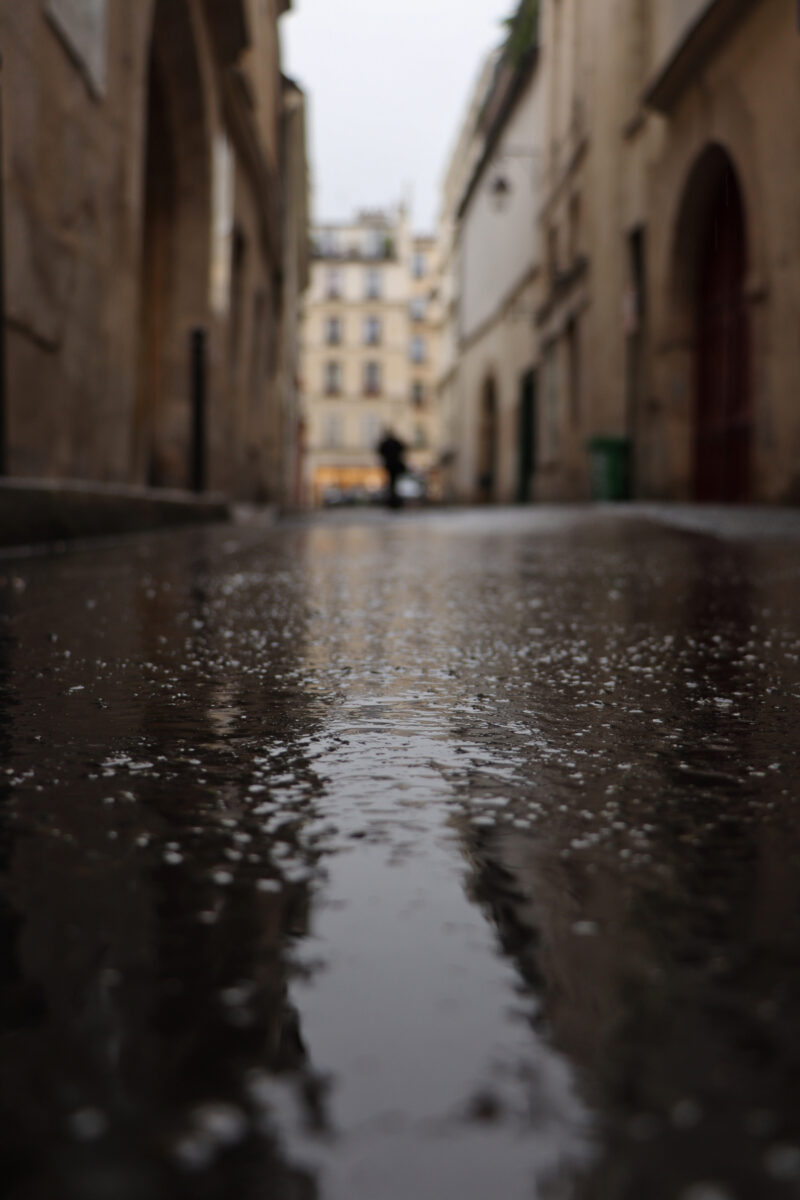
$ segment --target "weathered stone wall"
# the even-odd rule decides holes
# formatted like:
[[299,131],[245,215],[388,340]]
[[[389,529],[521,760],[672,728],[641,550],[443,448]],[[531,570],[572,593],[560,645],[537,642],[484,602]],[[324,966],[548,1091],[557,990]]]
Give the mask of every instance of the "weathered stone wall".
[[129,476],[130,423],[135,382],[133,367],[139,227],[139,169],[132,148],[141,143],[142,55],[135,50],[144,40],[140,6],[112,5],[107,44],[107,83],[104,95],[94,95],[60,34],[39,5],[5,0],[0,9],[3,51],[3,114],[5,139],[6,283],[9,406],[8,427],[10,469],[15,474],[125,479]]
[[750,323],[750,385],[754,425],[752,498],[759,501],[800,501],[800,237],[800,125],[791,116],[800,110],[800,57],[795,6],[788,0],[762,0],[742,19],[666,114],[661,144],[651,163],[649,187],[652,246],[650,293],[653,317],[651,405],[643,425],[643,487],[647,495],[686,498],[692,495],[692,449],[696,338],[690,265],[698,255],[699,218],[704,201],[703,178],[692,180],[695,170],[710,147],[721,147],[733,166],[744,201],[748,259],[745,291]]
[[303,435],[299,397],[299,380],[301,371],[298,311],[310,278],[310,259],[308,169],[306,154],[306,107],[303,92],[291,81],[285,79],[282,109],[283,183],[282,239],[283,249],[282,307],[279,347],[279,372],[278,391],[280,406],[269,408],[275,417],[270,442],[272,456],[269,474],[278,481],[277,498],[283,508],[297,508],[303,504],[302,480]]
[[[265,429],[276,390],[255,363],[255,341],[267,346],[276,337],[281,317],[280,148],[280,70],[276,5],[212,0],[44,0],[34,3],[0,0],[5,148],[6,276],[9,470],[17,475],[189,486],[192,425],[189,346],[193,328],[207,331],[209,480],[240,494],[265,495],[270,488]],[[237,354],[232,354],[230,292],[212,309],[211,281],[215,146],[221,137],[231,145],[236,220],[246,234],[251,257],[239,284]]]
[[[535,366],[535,344],[531,334],[532,316],[539,297],[538,279],[534,276],[520,286],[495,313],[494,317],[469,344],[463,346],[459,367],[458,440],[458,456],[453,467],[457,499],[464,501],[480,501],[486,499],[509,504],[516,499],[519,479],[520,402],[523,376]],[[494,441],[491,494],[487,496],[481,478],[487,470],[487,437]],[[494,434],[487,428],[485,404],[487,384],[494,388]]]
[[599,12],[594,0],[544,0],[541,9],[541,85],[544,96],[544,126],[541,150],[542,178],[540,233],[542,248],[541,298],[535,322],[540,368],[537,439],[538,455],[534,485],[537,498],[548,500],[583,499],[588,493],[588,461],[585,444],[593,425],[591,383],[594,373],[590,363],[595,218],[601,206],[596,201],[591,173],[596,123],[602,119],[598,110],[596,52]]
[[[800,107],[800,55],[796,5],[787,0],[701,4],[693,0],[568,0],[542,0],[542,62],[548,106],[542,149],[547,189],[542,211],[545,281],[555,285],[544,306],[538,330],[541,369],[539,446],[547,453],[549,424],[563,433],[559,458],[539,462],[538,495],[580,498],[589,492],[588,439],[596,434],[629,436],[634,446],[634,493],[644,497],[687,499],[694,497],[698,338],[697,266],[703,246],[703,217],[712,180],[693,173],[713,147],[725,152],[741,189],[746,221],[747,273],[744,289],[750,336],[749,386],[752,404],[752,471],[743,492],[755,501],[797,501],[800,495],[800,410],[796,402],[800,381],[800,219],[800,125],[790,117]],[[572,320],[580,331],[578,403],[573,406],[564,338]],[[636,293],[634,250],[640,251],[644,288]]]

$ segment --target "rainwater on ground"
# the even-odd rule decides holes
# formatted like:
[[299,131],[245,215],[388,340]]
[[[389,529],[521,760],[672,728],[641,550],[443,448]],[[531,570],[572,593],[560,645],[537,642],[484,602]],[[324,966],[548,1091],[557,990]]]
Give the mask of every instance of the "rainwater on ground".
[[453,513],[353,514],[161,535],[0,562],[0,1192],[5,1200],[763,1200],[800,1197],[800,529],[765,516],[628,510],[532,509]]

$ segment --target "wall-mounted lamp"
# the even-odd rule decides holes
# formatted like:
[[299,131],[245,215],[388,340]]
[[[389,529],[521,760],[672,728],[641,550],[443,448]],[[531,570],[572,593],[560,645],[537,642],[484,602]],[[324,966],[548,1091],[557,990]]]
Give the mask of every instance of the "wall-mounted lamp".
[[488,189],[493,205],[497,211],[502,211],[507,208],[513,189],[512,184],[500,164],[510,159],[518,159],[530,161],[532,170],[532,188],[536,185],[539,155],[539,151],[533,148],[509,147],[495,156],[498,166],[496,173],[491,178]]
[[502,174],[498,174],[490,181],[489,190],[493,205],[498,211],[502,211],[506,208],[511,191],[511,185],[507,178]]

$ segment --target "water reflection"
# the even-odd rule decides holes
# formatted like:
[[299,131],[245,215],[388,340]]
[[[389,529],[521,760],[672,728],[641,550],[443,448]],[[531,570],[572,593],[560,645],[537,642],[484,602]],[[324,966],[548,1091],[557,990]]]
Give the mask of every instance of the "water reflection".
[[[262,1072],[292,1077],[312,1122],[324,1126],[324,1106],[296,1012],[288,1000],[289,948],[308,928],[311,884],[319,855],[297,835],[312,812],[317,778],[303,749],[315,735],[312,706],[290,682],[303,641],[303,611],[288,594],[277,600],[229,549],[213,572],[198,540],[141,555],[105,553],[102,575],[88,554],[28,567],[26,603],[13,617],[18,642],[3,658],[20,700],[15,711],[2,691],[8,762],[23,755],[33,727],[55,717],[50,744],[14,793],[3,827],[3,881],[26,923],[7,910],[18,952],[3,963],[21,977],[0,993],[7,1002],[14,988],[41,986],[39,1027],[22,1034],[3,1023],[2,1095],[12,1099],[0,1136],[10,1197],[60,1197],[261,1196],[266,1185],[282,1196],[306,1200],[317,1193],[311,1176],[284,1163],[258,1092]],[[291,818],[267,838],[262,831],[280,803],[273,779],[292,773]],[[293,629],[264,660],[261,650],[279,618]],[[29,996],[25,1009],[29,1027],[35,1012]]]
[[[574,1192],[592,1198],[700,1195],[770,1197],[787,1196],[800,1164],[794,1095],[799,1046],[792,1026],[800,991],[797,921],[800,910],[800,840],[793,815],[799,775],[793,746],[797,711],[770,698],[798,692],[797,629],[787,579],[777,581],[767,553],[705,539],[662,537],[656,547],[635,534],[616,561],[578,536],[551,570],[545,554],[523,550],[519,567],[528,587],[551,587],[550,603],[535,603],[531,657],[550,669],[528,677],[526,698],[511,697],[511,714],[536,717],[537,738],[514,745],[519,787],[508,789],[507,819],[465,833],[473,891],[495,923],[504,948],[541,1004],[539,1020],[579,1069],[583,1094],[603,1121],[602,1154]],[[476,718],[469,732],[499,758],[502,747],[488,722]],[[560,580],[564,562],[571,563],[565,589]],[[569,659],[554,655],[552,647],[567,647]],[[606,728],[626,736],[608,739]]]
[[271,535],[209,532],[25,566],[25,591],[0,590],[8,637],[0,646],[0,739],[14,774],[0,777],[0,927],[9,947],[0,1014],[23,994],[28,1025],[2,1024],[2,1095],[11,1097],[0,1145],[14,1171],[13,1200],[205,1196],[394,1197],[687,1199],[700,1183],[724,1195],[778,1200],[796,1187],[792,1154],[800,1139],[795,1107],[800,845],[795,820],[800,644],[794,595],[798,572],[776,546],[758,551],[609,518],[547,513],[288,527]]
[[[462,560],[442,538],[410,539],[400,526],[386,540],[364,528],[315,531],[308,544],[308,589],[316,601],[308,637],[307,668],[312,678],[325,680],[334,696],[317,762],[326,784],[317,807],[336,824],[336,853],[317,906],[309,950],[322,963],[308,983],[291,986],[315,1062],[331,1077],[330,1108],[335,1143],[305,1138],[286,1114],[284,1129],[297,1159],[315,1164],[325,1197],[481,1197],[495,1191],[508,1197],[556,1196],[590,1149],[585,1111],[577,1100],[569,1067],[524,1020],[527,1002],[518,995],[514,969],[502,960],[480,909],[464,889],[455,830],[464,816],[459,788],[470,781],[479,746],[450,734],[451,714],[466,709],[459,648],[451,638],[463,615],[464,592],[449,586],[448,574]],[[347,541],[347,570],[342,570],[342,547]]]
[[[15,606],[15,590],[7,579],[6,586],[0,589],[0,762],[3,766],[0,770],[0,1050],[13,1038],[19,1038],[42,1024],[46,1017],[45,1000],[39,980],[26,980],[22,958],[22,942],[26,921],[23,907],[17,905],[7,885],[7,872],[14,856],[17,838],[5,819],[5,813],[16,779],[12,750],[13,713],[19,701],[12,683],[11,666],[13,639],[8,630]],[[0,1150],[0,1175],[12,1188],[20,1174],[28,1147],[23,1143],[13,1141]],[[17,1102],[16,1090],[4,1090],[0,1094],[0,1123],[7,1129],[13,1120]]]

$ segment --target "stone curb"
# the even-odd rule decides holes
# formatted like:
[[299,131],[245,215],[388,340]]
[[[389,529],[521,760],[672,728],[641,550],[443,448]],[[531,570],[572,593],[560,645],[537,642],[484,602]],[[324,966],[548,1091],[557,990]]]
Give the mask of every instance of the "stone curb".
[[173,526],[230,521],[232,509],[225,497],[217,494],[198,495],[183,491],[77,481],[55,481],[8,478],[0,481],[0,546],[13,546],[144,532]]

